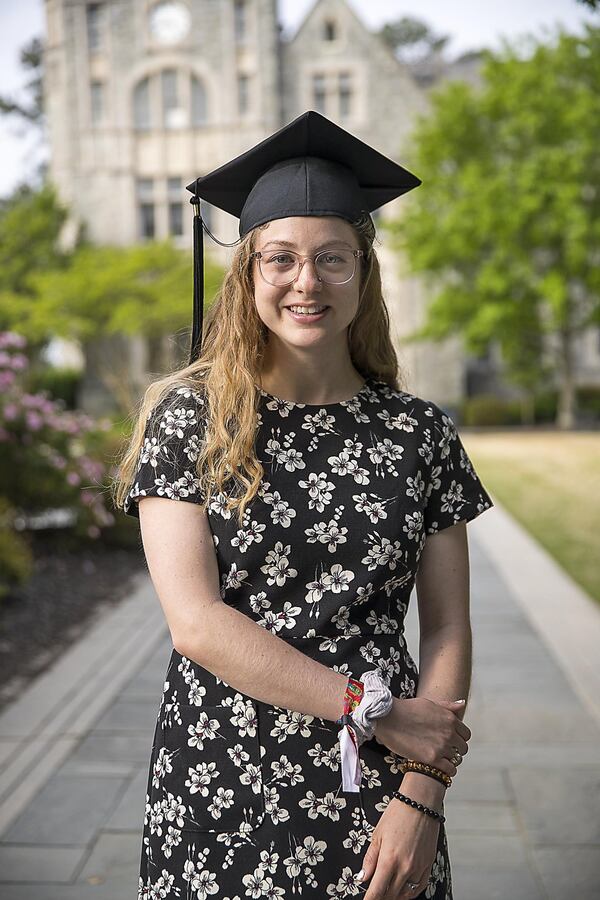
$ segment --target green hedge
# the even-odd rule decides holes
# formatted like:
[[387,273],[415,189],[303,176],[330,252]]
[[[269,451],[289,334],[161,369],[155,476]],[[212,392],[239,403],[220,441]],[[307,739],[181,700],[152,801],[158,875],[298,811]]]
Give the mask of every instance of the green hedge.
[[[490,427],[517,426],[523,424],[521,403],[517,400],[501,398],[491,394],[482,394],[464,399],[459,407],[462,424],[467,426]],[[600,423],[600,387],[587,386],[578,388],[577,393],[578,410],[581,421],[586,424]],[[538,424],[555,422],[557,413],[558,399],[556,391],[546,391],[536,396],[534,402],[534,423]]]
[[52,399],[63,399],[67,409],[74,410],[77,406],[76,398],[78,387],[83,376],[81,371],[73,368],[44,366],[43,368],[33,368],[27,373],[26,380],[27,389],[32,393],[48,391]]
[[10,592],[12,588],[24,583],[29,579],[33,568],[33,557],[26,537],[13,529],[14,510],[4,498],[0,497],[0,599]]

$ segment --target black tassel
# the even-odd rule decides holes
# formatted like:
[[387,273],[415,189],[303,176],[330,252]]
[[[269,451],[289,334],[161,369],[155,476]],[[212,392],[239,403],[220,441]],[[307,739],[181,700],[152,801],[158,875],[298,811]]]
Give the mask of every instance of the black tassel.
[[189,201],[194,207],[193,232],[194,274],[193,299],[193,322],[190,353],[190,364],[197,360],[201,352],[203,321],[204,289],[204,259],[203,236],[203,222],[201,214],[200,198],[197,193]]

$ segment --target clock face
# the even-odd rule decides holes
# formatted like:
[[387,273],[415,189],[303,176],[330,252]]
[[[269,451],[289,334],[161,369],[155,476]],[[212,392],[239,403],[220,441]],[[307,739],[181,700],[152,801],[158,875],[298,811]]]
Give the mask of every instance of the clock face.
[[178,43],[184,39],[189,31],[191,20],[189,9],[184,3],[177,0],[162,0],[152,8],[149,18],[150,31],[154,39],[162,45],[172,45]]

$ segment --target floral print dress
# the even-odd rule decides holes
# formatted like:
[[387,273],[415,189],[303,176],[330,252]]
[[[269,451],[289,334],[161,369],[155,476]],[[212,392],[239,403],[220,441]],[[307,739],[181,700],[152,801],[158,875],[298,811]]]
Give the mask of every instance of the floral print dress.
[[[303,404],[280,399],[261,390],[255,447],[265,471],[259,492],[245,512],[242,528],[224,505],[224,494],[213,494],[207,510],[219,566],[221,599],[305,654],[335,670],[356,677],[376,667],[396,697],[415,697],[419,673],[406,645],[403,624],[426,537],[456,523],[471,520],[493,505],[465,452],[452,420],[437,406],[370,376],[351,400],[327,404]],[[336,723],[253,699],[173,649],[158,712],[147,781],[138,900],[162,898],[238,900],[306,895],[319,900],[364,895],[369,885],[356,880],[374,828],[402,779],[401,758],[373,739],[360,747],[361,787],[358,793],[342,791],[338,731]],[[204,395],[186,387],[175,387],[148,417],[137,473],[125,505],[127,514],[138,516],[137,500],[148,495],[180,501],[202,501],[194,469],[203,436]],[[445,828],[440,824],[436,857],[429,882],[418,897],[452,900],[452,884]]]

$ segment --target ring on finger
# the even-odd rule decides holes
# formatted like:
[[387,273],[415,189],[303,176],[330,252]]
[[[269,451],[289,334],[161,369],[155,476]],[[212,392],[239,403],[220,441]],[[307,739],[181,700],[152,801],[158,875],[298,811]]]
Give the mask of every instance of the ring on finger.
[[408,881],[406,882],[406,886],[410,891],[414,890],[419,886],[419,882],[412,882]]

